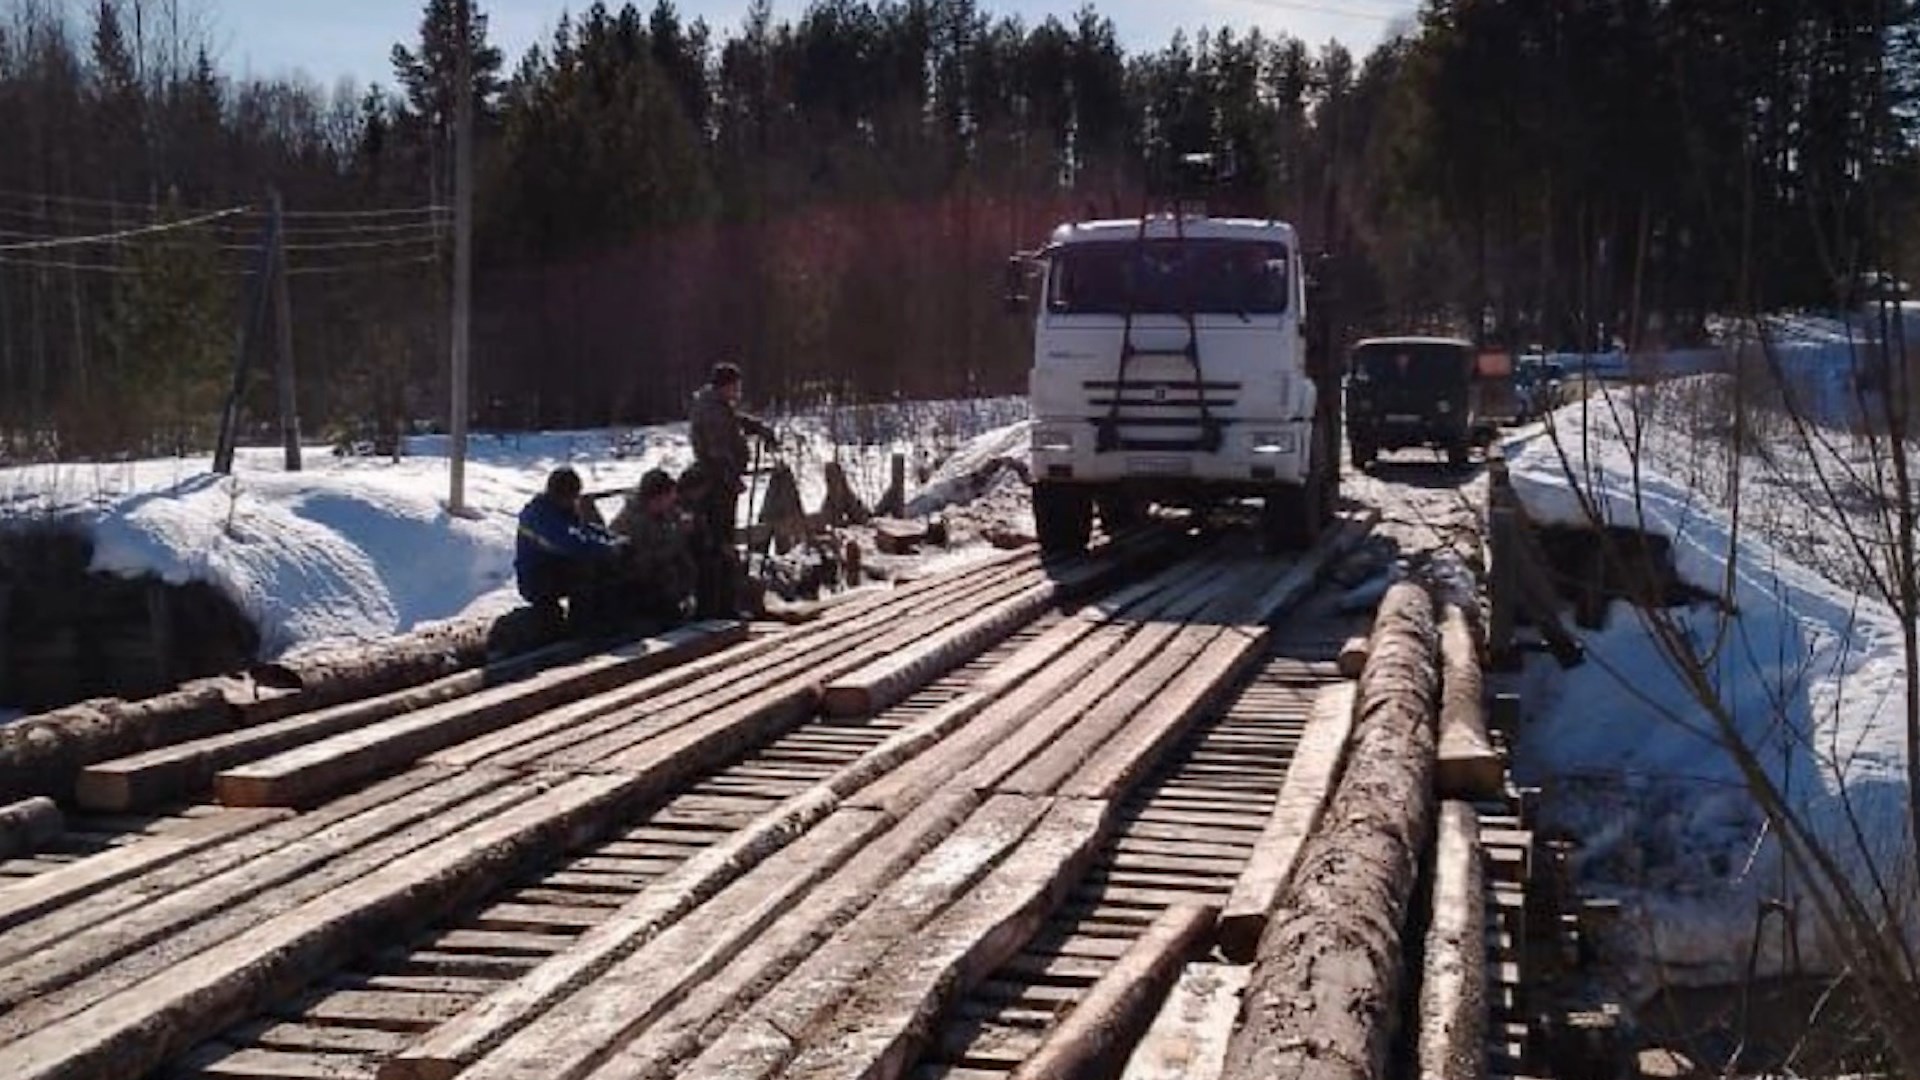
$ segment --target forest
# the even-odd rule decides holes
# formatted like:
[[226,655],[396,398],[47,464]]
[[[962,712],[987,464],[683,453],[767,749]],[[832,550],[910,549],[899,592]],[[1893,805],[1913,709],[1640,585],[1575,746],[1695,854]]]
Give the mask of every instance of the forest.
[[231,77],[213,60],[211,13],[191,0],[5,0],[0,5],[0,389],[0,458],[81,460],[208,449],[240,354],[251,364],[242,414],[262,438],[275,411],[268,349],[255,333],[271,230],[284,257],[299,412],[307,437],[345,440],[447,420],[454,103],[470,93],[476,122],[473,422],[486,429],[607,425],[674,417],[713,361],[739,361],[757,403],[1023,393],[1028,332],[1001,305],[1004,261],[1066,220],[1164,209],[1165,183],[1183,154],[1215,154],[1210,209],[1292,221],[1315,265],[1313,315],[1344,335],[1444,327],[1489,341],[1574,348],[1697,342],[1715,314],[1856,305],[1875,274],[1920,275],[1920,16],[1910,0],[1428,0],[1368,55],[1288,36],[1196,27],[1152,51],[1127,52],[1098,6],[1028,24],[973,0],[815,0],[789,19],[759,1],[739,27],[685,20],[670,1],[556,12],[552,37],[514,58],[489,43],[485,0],[471,3],[469,82],[461,86],[457,0],[425,0],[415,39],[394,44],[390,86]]

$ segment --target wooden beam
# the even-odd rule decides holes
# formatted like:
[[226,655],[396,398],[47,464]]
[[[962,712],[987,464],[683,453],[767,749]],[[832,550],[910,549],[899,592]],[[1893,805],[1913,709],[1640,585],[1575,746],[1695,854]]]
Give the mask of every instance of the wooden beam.
[[1251,974],[1249,967],[1211,963],[1187,964],[1146,1034],[1134,1049],[1120,1075],[1123,1080],[1219,1080],[1223,1076],[1228,1045]]
[[903,933],[935,913],[941,899],[957,895],[1034,826],[1045,807],[1028,800],[1000,800],[984,808],[972,793],[954,791],[923,805],[852,858],[757,934],[711,976],[694,985],[684,998],[659,1015],[633,1040],[606,1045],[598,1027],[572,1027],[568,1019],[590,1014],[599,995],[588,986],[543,1018],[538,1031],[528,1028],[461,1074],[462,1080],[573,1080],[582,1075],[680,1075],[680,1065],[715,1043],[719,1026],[732,1019],[807,1007],[804,993],[797,998],[788,984],[797,979],[832,987],[835,967],[860,960],[865,949],[884,944],[863,928],[909,924]]
[[32,853],[64,831],[64,819],[58,807],[52,799],[40,795],[0,806],[0,859],[11,858]]
[[1272,815],[1237,880],[1220,918],[1219,945],[1228,958],[1240,963],[1251,962],[1270,917],[1293,876],[1303,846],[1318,825],[1343,768],[1353,724],[1356,697],[1354,684],[1340,683],[1321,688],[1315,699],[1311,718],[1290,763]]
[[60,801],[70,797],[77,773],[89,764],[135,753],[170,742],[202,737],[230,729],[236,721],[223,684],[209,679],[155,697],[132,702],[110,699],[86,702],[0,725],[0,789],[13,797],[48,796]]
[[923,1048],[925,1034],[948,1006],[1019,952],[1087,870],[1107,829],[1108,803],[1062,799],[1020,844],[986,876],[920,930],[898,941],[857,985],[828,1023],[797,1031],[791,1060],[779,1073],[795,1080],[898,1080]]
[[182,959],[338,887],[344,887],[396,860],[404,860],[428,845],[445,829],[455,828],[526,798],[528,790],[505,785],[506,776],[472,775],[453,777],[344,822],[316,838],[316,843],[290,846],[170,895],[150,897],[146,903],[10,962],[0,973],[1,1042],[77,1012],[145,978],[157,976]]
[[603,657],[534,675],[528,679],[356,729],[257,762],[224,770],[215,777],[215,791],[221,802],[231,806],[302,806],[342,787],[402,768],[428,753],[549,708],[599,692],[670,665],[705,656],[745,639],[744,623],[698,624],[616,649]]
[[995,570],[980,581],[960,577],[919,595],[911,606],[883,605],[851,619],[820,624],[792,635],[789,645],[762,656],[754,664],[731,668],[723,667],[666,695],[641,697],[633,706],[583,719],[541,716],[497,733],[495,740],[515,740],[518,745],[481,759],[484,763],[515,768],[589,769],[648,738],[712,711],[716,707],[774,688],[804,683],[811,686],[863,661],[871,651],[912,638],[914,622],[909,616],[925,605],[935,610],[975,602],[988,602],[1016,591],[1039,574],[1032,568],[1005,567]]
[[1213,926],[1218,910],[1205,905],[1179,905],[1166,909],[1093,986],[1075,1008],[1046,1034],[1039,1048],[1014,1071],[1010,1080],[1069,1080],[1088,1075],[1110,1075],[1146,1031],[1188,957]]
[[580,776],[541,793],[527,792],[496,814],[438,840],[410,857],[396,860],[167,968],[165,978],[132,986],[0,1048],[0,1075],[26,1080],[93,1075],[131,1076],[150,1070],[334,964],[339,956],[374,936],[385,936],[393,926],[425,921],[531,857],[543,857],[624,795],[622,778]]
[[284,811],[229,810],[191,820],[162,834],[127,843],[51,871],[0,888],[0,931],[5,931],[47,911],[66,905],[150,870],[287,817]]
[[1359,686],[1359,706],[1349,763],[1320,829],[1309,840],[1298,867],[1262,939],[1240,1026],[1231,1039],[1225,1073],[1229,1080],[1289,1076],[1334,1080],[1372,1080],[1385,1076],[1402,994],[1402,934],[1432,824],[1435,722],[1438,703],[1437,634],[1432,599],[1422,586],[1404,582],[1389,589],[1376,621],[1372,652]]
[[1450,800],[1441,807],[1432,886],[1431,922],[1426,935],[1420,988],[1418,1054],[1420,1080],[1479,1080],[1486,1076],[1487,1034],[1490,1013],[1486,981],[1485,885],[1477,816],[1471,804]]
[[[682,890],[652,889],[566,950],[438,1028],[382,1067],[379,1080],[449,1080],[518,1034],[521,1046],[541,1046],[539,1066],[548,1077],[579,1076],[603,1048],[622,1042],[664,1009],[682,1000],[694,984],[710,976],[816,884],[884,832],[891,823],[875,811],[847,811],[833,816],[707,900]],[[511,1053],[490,1066],[496,1073]]]
[[1497,799],[1503,793],[1506,775],[1505,761],[1495,750],[1487,733],[1482,670],[1470,619],[1461,605],[1451,600],[1441,603],[1439,634],[1442,686],[1439,726],[1437,778],[1439,796],[1444,799]]
[[1326,570],[1363,540],[1377,524],[1380,515],[1376,507],[1343,513],[1340,523],[1304,554],[1275,581],[1236,614],[1239,621],[1252,624],[1266,624],[1295,607],[1308,596]]
[[1337,667],[1340,675],[1347,679],[1357,678],[1364,668],[1368,654],[1369,642],[1365,636],[1356,636],[1343,643],[1337,655]]
[[533,674],[549,664],[582,658],[583,649],[569,642],[417,686],[321,709],[87,766],[79,775],[74,796],[83,808],[105,812],[124,812],[186,798],[208,789],[219,771],[368,724],[478,693],[485,689]]

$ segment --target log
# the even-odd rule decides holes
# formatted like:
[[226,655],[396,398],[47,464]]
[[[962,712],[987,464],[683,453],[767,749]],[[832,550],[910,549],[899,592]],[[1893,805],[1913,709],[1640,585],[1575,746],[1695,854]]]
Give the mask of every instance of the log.
[[1484,699],[1483,675],[1468,614],[1458,603],[1450,601],[1441,603],[1439,634],[1442,686],[1436,780],[1440,799],[1497,800],[1504,791],[1506,764],[1493,746],[1487,732]]
[[1110,968],[1103,974],[1077,1006],[1048,1032],[1038,1049],[1014,1071],[1010,1080],[1071,1080],[1083,1076],[1113,1074],[1123,1055],[1141,1039],[1187,958],[1212,927],[1218,910],[1205,905],[1178,905],[1165,910]]
[[297,657],[255,666],[251,675],[260,685],[298,691],[305,709],[320,708],[355,699],[375,696],[432,680],[485,662],[498,620],[491,618],[458,619],[416,630],[377,645],[361,643],[319,649]]
[[1342,678],[1351,679],[1358,678],[1364,668],[1368,656],[1369,642],[1365,636],[1355,636],[1342,644],[1337,656],[1337,668]]
[[35,916],[93,894],[152,869],[285,818],[284,811],[231,810],[189,821],[160,835],[124,844],[71,864],[0,888],[0,931],[5,931]]
[[1430,925],[1426,935],[1420,989],[1417,1053],[1421,1080],[1479,1080],[1486,1075],[1489,1004],[1486,981],[1485,885],[1477,816],[1471,804],[1450,800],[1441,807],[1433,872]]
[[0,1048],[0,1074],[18,1080],[52,1080],[57,1077],[141,1075],[330,967],[369,938],[390,937],[392,927],[419,924],[565,842],[567,837],[621,798],[623,781],[609,777],[574,778],[544,793],[518,799],[501,812],[435,842],[412,857],[393,862],[171,966],[165,979],[131,987]]
[[1353,723],[1356,697],[1353,684],[1333,684],[1322,689],[1316,696],[1308,725],[1289,765],[1275,807],[1221,914],[1219,945],[1226,958],[1242,964],[1252,961],[1269,919],[1293,877],[1302,847],[1317,827],[1344,766]]
[[927,542],[928,530],[925,521],[906,521],[894,518],[875,519],[872,526],[875,548],[883,554],[899,556],[915,554],[922,543]]
[[665,667],[708,655],[746,638],[745,624],[699,624],[629,645],[582,663],[547,671],[518,682],[370,725],[249,764],[224,770],[215,776],[215,790],[220,801],[229,806],[302,806],[352,783],[392,772],[431,752],[564,703],[596,693]]
[[50,799],[43,796],[37,796],[0,806],[0,860],[31,854],[64,831],[64,819],[57,805]]
[[780,1072],[797,1080],[898,1080],[924,1047],[925,1035],[952,1003],[1021,951],[1089,867],[1107,830],[1108,804],[1093,801],[1060,800],[1025,840],[981,881],[918,932],[896,943],[875,966],[873,977],[858,983],[830,1022],[808,1029],[794,1044],[791,1063]]
[[[712,1042],[708,1029],[740,1015],[760,995],[818,951],[838,940],[851,921],[873,909],[880,894],[912,877],[926,890],[931,879],[917,868],[942,843],[963,835],[987,846],[984,859],[1005,848],[993,830],[1007,828],[1008,806],[995,809],[995,822],[977,825],[968,819],[980,801],[972,793],[954,792],[923,804],[785,911],[710,977],[695,984],[685,998],[660,1015],[630,1042],[607,1045],[589,1028],[571,1032],[565,1020],[593,1009],[600,996],[592,986],[582,990],[542,1020],[542,1031],[525,1030],[461,1075],[464,1080],[574,1080],[579,1071],[554,1071],[553,1062],[585,1059],[594,1076],[678,1075],[677,1066]],[[965,871],[965,857],[951,869]],[[606,1064],[594,1069],[591,1062],[602,1059]]]
[[1251,972],[1248,967],[1211,963],[1187,964],[1150,1028],[1131,1054],[1121,1075],[1122,1080],[1219,1080],[1223,1075],[1228,1044]]
[[803,1035],[826,1021],[862,981],[885,974],[884,958],[898,945],[925,931],[944,909],[967,896],[998,863],[1009,856],[1052,810],[1052,800],[1003,795],[990,799],[952,835],[877,896],[871,904],[750,1007],[677,1074],[683,1080],[754,1080],[780,1074],[793,1060]]
[[19,797],[39,795],[61,800],[69,798],[80,770],[90,764],[228,730],[236,719],[221,685],[209,680],[155,697],[133,702],[110,699],[90,701],[0,725],[0,790]]
[[1359,702],[1349,763],[1320,829],[1309,839],[1296,873],[1261,941],[1239,1028],[1230,1041],[1225,1076],[1231,1080],[1279,1075],[1335,1080],[1384,1077],[1401,1007],[1403,928],[1432,826],[1435,725],[1439,691],[1437,627],[1431,597],[1422,586],[1403,582],[1389,590],[1375,625],[1371,654],[1358,689]]
[[579,660],[588,653],[585,646],[569,642],[402,690],[321,709],[87,766],[79,775],[74,798],[86,810],[124,812],[186,798],[208,789],[219,771],[388,718],[468,696],[503,683],[524,678],[550,664]]

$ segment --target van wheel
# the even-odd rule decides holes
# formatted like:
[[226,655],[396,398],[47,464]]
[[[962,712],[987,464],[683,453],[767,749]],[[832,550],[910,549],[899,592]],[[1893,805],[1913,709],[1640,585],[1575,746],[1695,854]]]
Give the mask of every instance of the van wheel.
[[1446,452],[1449,465],[1455,468],[1462,468],[1467,466],[1471,459],[1471,443],[1463,440],[1449,444]]
[[1044,555],[1063,555],[1084,553],[1089,541],[1092,521],[1092,501],[1086,492],[1069,486],[1042,483],[1034,487],[1033,506],[1039,543]]
[[1351,442],[1350,451],[1353,464],[1357,469],[1364,471],[1371,469],[1377,460],[1379,452],[1378,447],[1370,441],[1356,439]]

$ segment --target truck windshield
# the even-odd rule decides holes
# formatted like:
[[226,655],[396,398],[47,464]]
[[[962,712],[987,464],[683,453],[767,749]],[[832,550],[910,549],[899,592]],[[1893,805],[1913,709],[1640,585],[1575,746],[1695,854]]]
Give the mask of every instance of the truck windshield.
[[1287,311],[1289,288],[1287,247],[1279,243],[1217,239],[1098,242],[1069,246],[1054,254],[1047,307],[1054,314],[1196,313],[1201,314],[1273,315]]
[[1364,346],[1354,352],[1354,369],[1374,381],[1439,389],[1466,384],[1470,379],[1472,354],[1461,346],[1433,343],[1395,343]]

